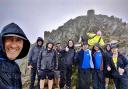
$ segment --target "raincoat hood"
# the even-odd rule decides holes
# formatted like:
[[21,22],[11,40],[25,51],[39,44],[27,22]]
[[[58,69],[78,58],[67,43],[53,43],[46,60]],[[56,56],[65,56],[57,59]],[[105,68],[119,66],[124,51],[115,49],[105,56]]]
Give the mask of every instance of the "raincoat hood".
[[2,44],[2,40],[0,36],[0,60],[3,60],[3,55]]
[[44,41],[42,37],[38,37],[36,42],[38,46],[38,41],[41,41],[42,43],[41,47],[43,45]]
[[20,59],[26,56],[28,53],[30,47],[30,43],[28,39],[23,31],[18,25],[14,23],[9,23],[11,24],[6,25],[1,32],[2,44],[2,49],[4,53],[5,57],[6,55],[4,47],[4,37],[9,36],[16,36],[21,38],[22,40],[23,38],[23,42],[24,41],[22,50],[18,57],[15,59]]
[[[47,49],[49,44],[52,44],[54,46],[54,43],[52,42],[48,42],[46,45],[46,49]],[[52,50],[53,48],[54,47],[51,48]]]

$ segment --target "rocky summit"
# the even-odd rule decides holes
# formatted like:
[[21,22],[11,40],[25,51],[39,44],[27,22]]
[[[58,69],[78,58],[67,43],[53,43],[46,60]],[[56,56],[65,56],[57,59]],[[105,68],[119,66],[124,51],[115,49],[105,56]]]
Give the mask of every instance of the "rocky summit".
[[44,33],[44,37],[45,41],[49,41],[56,42],[64,43],[68,41],[69,39],[73,39],[76,42],[78,42],[80,36],[83,36],[86,40],[87,38],[86,33],[89,32],[94,32],[94,33],[99,30],[101,30],[103,35],[103,37],[106,43],[112,40],[118,40],[118,42],[128,44],[128,42],[126,41],[128,38],[128,23],[121,21],[123,20],[114,16],[110,16],[110,17],[106,15],[100,15],[102,14],[97,15],[95,14],[95,10],[88,10],[87,13],[87,15],[83,16],[79,16],[73,19],[71,19],[65,23],[64,24],[63,26],[58,27],[58,29],[54,30],[51,31],[53,32],[45,31]]

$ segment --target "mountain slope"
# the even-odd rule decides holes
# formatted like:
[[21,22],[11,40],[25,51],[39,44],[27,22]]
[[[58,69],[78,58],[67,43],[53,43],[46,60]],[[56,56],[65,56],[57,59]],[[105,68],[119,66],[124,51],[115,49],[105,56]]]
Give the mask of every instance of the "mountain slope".
[[78,42],[80,35],[84,36],[86,39],[86,32],[95,32],[99,30],[101,30],[103,34],[103,36],[106,42],[107,42],[113,39],[116,40],[117,40],[122,43],[127,42],[126,40],[128,39],[128,24],[126,22],[122,22],[122,19],[118,18],[113,16],[109,17],[106,15],[95,15],[95,11],[93,10],[88,10],[87,15],[83,16],[79,16],[73,19],[71,19],[65,23],[64,24],[63,26],[58,27],[58,29],[54,30],[51,32],[45,31],[44,34],[44,38],[46,41],[59,42],[64,43],[68,41],[66,40],[72,39],[76,42]]

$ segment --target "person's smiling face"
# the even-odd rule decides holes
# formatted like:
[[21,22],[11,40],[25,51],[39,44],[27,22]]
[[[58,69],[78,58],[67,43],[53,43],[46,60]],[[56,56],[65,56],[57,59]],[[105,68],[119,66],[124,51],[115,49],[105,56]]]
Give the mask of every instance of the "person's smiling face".
[[118,52],[118,48],[113,48],[111,49],[113,54],[117,54]]
[[88,47],[88,45],[84,45],[82,46],[83,50],[86,50]]
[[23,46],[23,39],[22,39],[18,37],[12,36],[8,36],[6,37],[5,38],[4,42],[5,52],[6,54],[10,61],[11,60],[15,60],[18,56],[22,50]]
[[95,46],[94,47],[94,48],[97,52],[99,49],[99,47]]
[[110,45],[107,45],[107,50],[110,51],[111,49]]
[[38,45],[40,46],[44,43],[42,41],[38,41],[37,44]]
[[69,47],[73,47],[74,43],[73,45],[73,41],[69,41],[68,43]]

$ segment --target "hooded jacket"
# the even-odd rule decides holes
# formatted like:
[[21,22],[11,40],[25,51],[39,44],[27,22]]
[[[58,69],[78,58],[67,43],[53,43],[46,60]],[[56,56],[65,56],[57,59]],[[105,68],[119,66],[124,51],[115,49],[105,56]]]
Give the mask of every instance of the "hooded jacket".
[[[28,65],[32,65],[36,67],[37,65],[36,66],[38,58],[38,57],[41,50],[42,48],[43,50],[43,39],[39,37],[38,36],[36,43],[37,44],[34,44],[31,48],[29,52],[28,61]],[[42,45],[40,47],[37,43],[39,42],[38,41],[42,41]]]
[[[107,70],[107,66],[110,64],[108,64],[111,56],[112,56],[111,48],[110,50],[107,50],[107,45],[109,45],[111,47],[108,43],[106,46],[106,48],[104,52],[105,57],[104,64],[105,73],[109,72]],[[107,73],[107,75],[108,75],[108,74]]]
[[39,54],[37,65],[37,67],[38,71],[48,69],[49,70],[53,70],[55,68],[55,64],[56,56],[55,50],[51,49],[52,50],[48,50],[48,46],[49,42],[46,46],[46,48],[42,49]]
[[26,36],[22,30],[17,24],[13,23],[12,23],[10,24],[9,24],[3,28],[3,30],[1,32],[1,36],[0,36],[2,39],[2,48],[3,54],[1,58],[5,59],[4,60],[0,60],[0,89],[22,89],[21,74],[18,64],[13,60],[9,60],[6,55],[5,50],[3,45],[4,43],[4,36],[10,34],[12,34],[20,36],[26,39],[23,39],[24,43],[23,44],[23,48],[21,52],[17,58],[15,59],[20,59],[26,56],[28,52],[30,47],[30,43]]
[[118,69],[119,67],[123,69],[125,69],[125,71],[123,75],[125,75],[123,76],[127,75],[126,71],[127,73],[126,69],[128,68],[126,68],[128,65],[128,61],[122,54],[118,53],[117,64],[117,68],[115,65],[113,61],[112,56],[110,57],[109,64],[111,68],[112,76],[115,78],[119,78],[119,74]]
[[2,41],[0,36],[0,60],[5,60],[1,57],[3,57],[2,45]]

